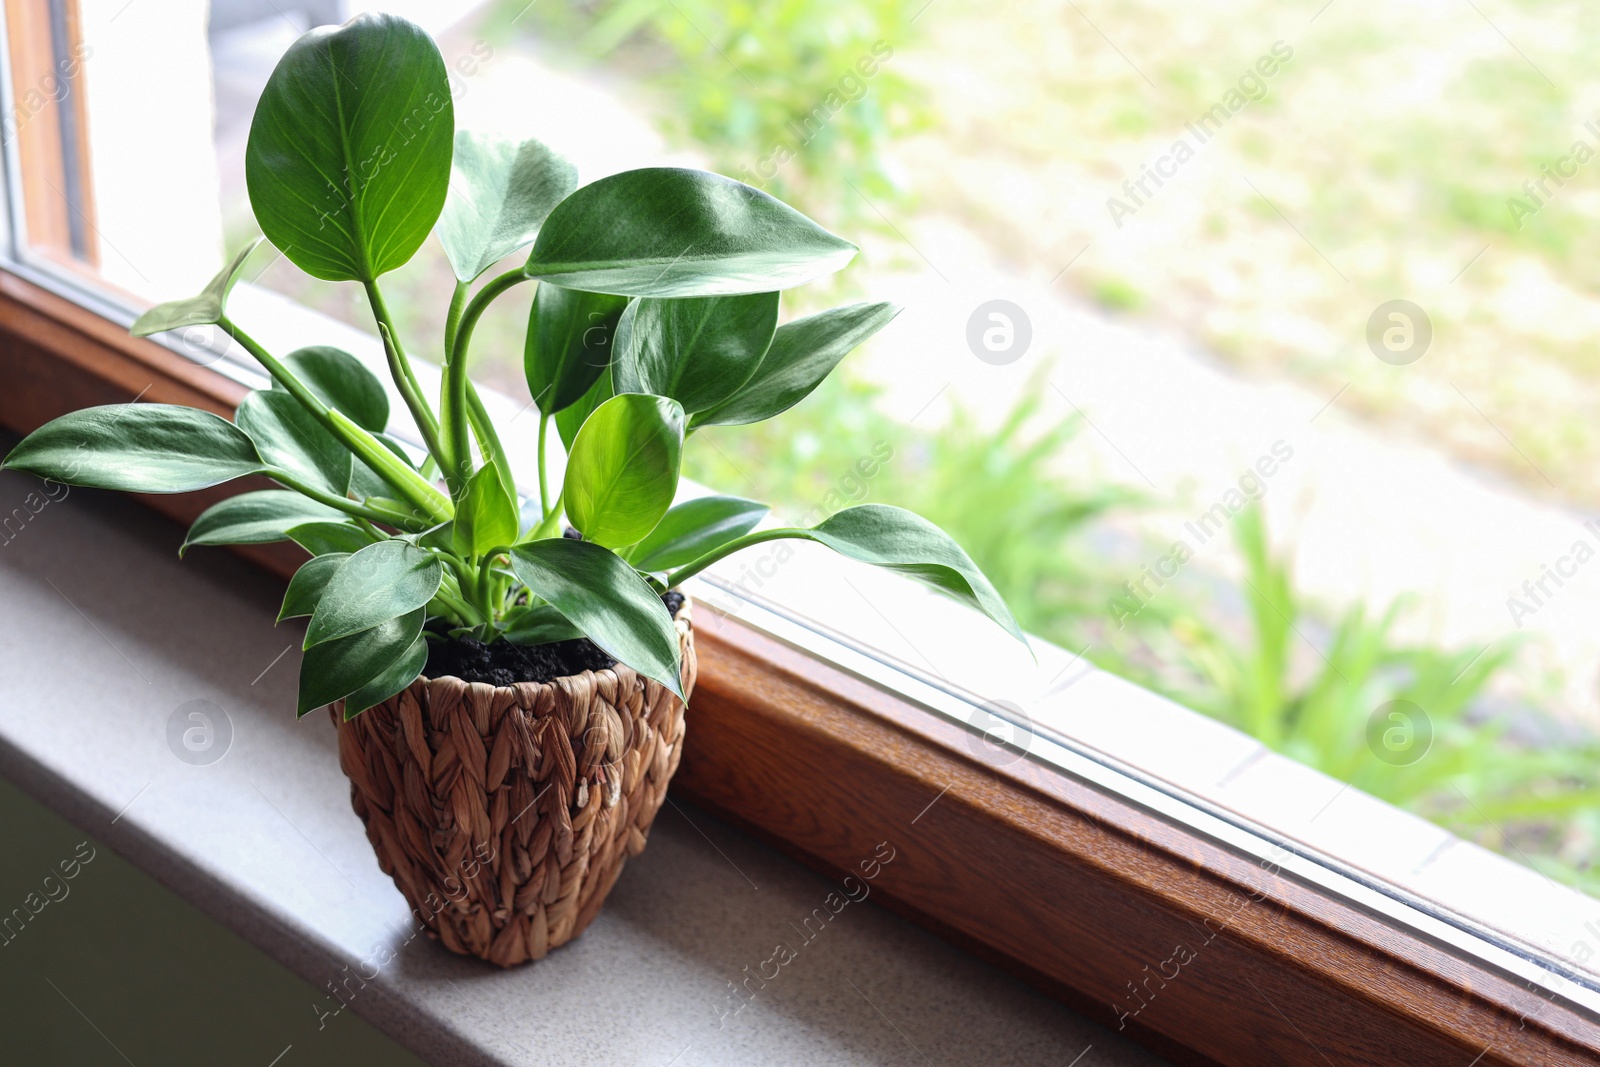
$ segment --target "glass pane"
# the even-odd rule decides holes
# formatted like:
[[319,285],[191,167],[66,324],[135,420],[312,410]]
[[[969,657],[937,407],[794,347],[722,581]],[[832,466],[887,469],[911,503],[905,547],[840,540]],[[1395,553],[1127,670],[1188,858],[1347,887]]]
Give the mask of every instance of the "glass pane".
[[[1386,878],[1533,940],[1572,966],[1594,968],[1600,883],[1599,528],[1584,520],[1596,501],[1592,342],[1600,313],[1591,243],[1600,203],[1583,181],[1600,129],[1581,123],[1582,61],[1600,26],[1584,7],[1476,9],[1442,1],[1289,13],[1259,0],[1221,0],[1183,12],[1122,0],[994,6],[963,0],[525,4],[391,3],[435,34],[451,73],[458,126],[540,137],[577,163],[582,180],[661,162],[713,168],[779,195],[863,248],[848,272],[784,295],[789,318],[853,299],[895,299],[907,310],[810,398],[775,422],[699,433],[688,452],[689,474],[717,490],[774,501],[784,522],[809,524],[868,500],[913,508],[955,535],[1042,642],[1039,664],[982,621],[873,571],[836,565],[816,546],[768,545],[721,565],[716,580],[818,622],[925,676],[1027,716],[1302,840],[1359,843],[1373,796],[1418,816],[1381,865]],[[33,22],[11,10],[15,131],[25,172],[53,157],[60,186],[23,182],[33,248],[145,301],[193,292],[254,230],[242,163],[255,98],[281,52],[308,26],[352,13],[342,2],[41,0]],[[1157,738],[1119,737],[1120,677],[1221,722],[1232,765],[1202,781]],[[410,351],[437,362],[452,276],[435,241],[383,283]],[[263,252],[247,298],[264,318],[275,294],[371,332],[360,288],[321,284]],[[526,409],[521,357],[528,293],[498,303],[478,329],[474,374]],[[1492,898],[1457,862],[1483,848],[1538,871],[1524,899]],[[1282,763],[1272,752],[1328,774],[1327,799],[1302,812],[1283,801]]]

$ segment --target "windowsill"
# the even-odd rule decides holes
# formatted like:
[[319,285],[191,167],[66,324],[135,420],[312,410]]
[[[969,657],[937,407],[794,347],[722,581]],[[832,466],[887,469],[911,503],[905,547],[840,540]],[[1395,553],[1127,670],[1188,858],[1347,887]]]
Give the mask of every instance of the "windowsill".
[[[67,500],[47,505],[0,553],[5,701],[0,710],[0,771],[322,990],[346,980],[381,946],[397,955],[365,987],[351,979],[350,1009],[435,1062],[486,1064],[589,1061],[631,1063],[890,1063],[916,1059],[907,1042],[941,1062],[1065,1063],[1093,1043],[1097,1065],[1159,1062],[1101,1028],[874,905],[848,905],[835,921],[842,928],[807,948],[739,1015],[727,984],[770,957],[777,942],[797,939],[790,926],[821,905],[834,885],[705,814],[676,802],[663,810],[646,852],[631,862],[597,921],[583,937],[537,964],[504,973],[456,956],[410,931],[405,902],[378,867],[350,801],[326,715],[293,720],[297,629],[272,626],[279,586],[239,561],[201,549],[181,564],[174,555],[180,531],[130,501],[74,490]],[[226,708],[235,734],[227,755],[211,766],[187,766],[167,750],[166,723],[174,708],[199,698]],[[27,478],[0,474],[7,498],[27,492]]]

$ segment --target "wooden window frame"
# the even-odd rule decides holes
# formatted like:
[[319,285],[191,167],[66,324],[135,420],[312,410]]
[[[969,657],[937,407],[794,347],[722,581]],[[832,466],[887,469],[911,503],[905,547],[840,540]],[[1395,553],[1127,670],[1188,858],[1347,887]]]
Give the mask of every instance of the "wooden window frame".
[[[973,751],[970,731],[903,695],[732,618],[708,612],[696,625],[701,668],[689,738],[673,789],[821,871],[843,875],[884,840],[899,853],[874,884],[879,901],[1178,1063],[1242,1065],[1262,1063],[1408,1065],[1585,1064],[1600,1058],[1600,1019],[1585,1009],[1543,995],[1505,971],[1232,847],[1109,788],[1025,758],[997,766]],[[50,271],[0,264],[0,426],[19,435],[78,407],[136,401],[183,404],[230,416],[247,387],[156,342],[132,339],[123,324],[67,295]],[[30,249],[57,263],[72,258],[60,243],[69,204],[25,195]],[[142,498],[179,523],[245,486],[231,485],[200,493]],[[86,153],[63,153],[58,143],[20,152],[23,184],[48,180],[52,158],[86,166]],[[304,555],[290,545],[240,547],[240,554],[286,579]],[[10,25],[38,28],[43,0],[6,0]],[[82,87],[65,99],[82,109]],[[1135,997],[1149,1006],[1129,1015]]]
[[[998,768],[972,752],[967,731],[910,701],[730,618],[709,613],[697,630],[701,669],[690,735],[674,789],[822,871],[846,873],[880,841],[892,841],[900,855],[874,886],[881,902],[1180,1064],[1238,1064],[1586,1064],[1600,1055],[1600,1021],[1582,1009],[1550,1001],[1516,979],[1308,883],[1263,869],[1257,861],[1104,789],[1026,759]],[[0,272],[0,425],[19,435],[80,406],[135,401],[185,404],[229,415],[247,387],[154,342],[130,338],[122,326],[11,271]],[[143,500],[180,523],[240,486]],[[298,563],[296,549],[281,546],[245,546],[240,553],[285,579]],[[1130,988],[1144,991],[1150,1007],[1127,1018],[1114,1005],[1130,1003]],[[1207,938],[1186,974],[1173,951]]]

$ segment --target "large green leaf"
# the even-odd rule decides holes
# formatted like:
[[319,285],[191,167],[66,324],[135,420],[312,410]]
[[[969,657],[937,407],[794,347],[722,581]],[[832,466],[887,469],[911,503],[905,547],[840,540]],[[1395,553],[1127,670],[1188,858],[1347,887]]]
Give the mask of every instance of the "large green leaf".
[[59,417],[30,434],[7,455],[0,468],[22,470],[63,483],[87,487],[149,493],[180,493],[206,488],[261,470],[264,465],[249,437],[232,423],[206,412],[184,406],[130,403],[86,408]]
[[628,304],[628,298],[568,289],[547,282],[539,284],[533,302],[525,346],[525,371],[530,393],[542,414],[559,413],[581,399],[606,370],[611,359],[618,321]]
[[629,553],[629,559],[637,569],[648,572],[660,572],[685,565],[713,549],[753,530],[770,509],[759,502],[728,496],[707,496],[688,501],[671,508],[652,532]]
[[419,609],[353,635],[321,643],[306,650],[302,660],[299,681],[298,712],[301,716],[356,692],[376,680],[409,656],[422,631],[426,614],[425,609]]
[[142,337],[184,327],[219,323],[224,314],[227,300],[247,258],[261,243],[261,237],[251,241],[228,262],[210,281],[198,295],[157,305],[140,316],[129,330],[133,336]]
[[611,551],[596,544],[562,538],[547,538],[517,546],[511,553],[513,572],[535,593],[578,627],[594,644],[620,662],[657,681],[681,696],[680,653],[675,626],[660,598],[629,564]]
[[308,273],[324,280],[371,280],[406,263],[423,243],[441,212],[448,189],[454,128],[453,103],[445,65],[434,42],[419,26],[395,16],[363,14],[338,27],[320,27],[299,38],[279,60],[257,103],[246,152],[246,179],[252,207],[263,232],[285,256]]
[[315,557],[335,553],[351,554],[376,542],[372,534],[349,520],[337,522],[331,521],[316,521],[304,523],[287,530],[289,538]]
[[593,411],[614,395],[611,367],[607,366],[579,400],[559,411],[555,417],[556,426],[564,447],[570,452],[579,430]]
[[868,504],[844,509],[809,530],[797,531],[795,535],[817,541],[852,559],[895,570],[949,594],[984,613],[1018,639],[1026,642],[1021,630],[1001,596],[966,553],[948,535],[927,520],[907,510],[881,504]]
[[457,555],[464,557],[481,556],[495,549],[510,546],[517,541],[520,531],[519,513],[516,500],[508,495],[494,467],[486,466],[479,469],[469,481],[463,499],[458,503],[452,533],[452,545]]
[[642,298],[631,303],[619,322],[612,376],[618,393],[651,393],[676,399],[690,416],[725,401],[756,371],[773,340],[779,309],[779,293],[769,292],[745,295],[676,299]]
[[301,565],[289,582],[277,621],[293,618],[310,616],[314,611],[329,580],[345,560],[349,558],[349,553],[330,553],[317,556]]
[[770,346],[753,375],[730,396],[712,408],[694,414],[691,425],[738,425],[763,421],[788,410],[811,393],[850,352],[890,322],[902,309],[890,303],[856,303],[790,322],[778,328]]
[[352,454],[304,407],[288,392],[281,390],[261,390],[248,393],[235,414],[235,424],[249,435],[266,466],[284,471],[315,487],[344,498],[350,485],[354,460]]
[[[358,425],[380,435],[387,427],[390,410],[388,393],[379,378],[352,354],[330,346],[312,346],[292,351],[281,362],[323,402],[342,412]],[[275,378],[272,389],[286,391]]]
[[516,141],[461,129],[456,133],[449,194],[436,228],[457,279],[469,283],[494,263],[531,243],[549,212],[577,187],[577,168],[537,140]]
[[346,697],[343,712],[344,721],[350,721],[363,712],[405,689],[420,676],[427,662],[428,648],[426,636],[419,634],[410,647],[397,659],[372,679]]
[[525,269],[527,274],[571,288],[632,296],[671,297],[756,293],[793,287],[841,269],[855,255],[856,247],[769,195],[733,179],[702,171],[674,168],[648,168],[611,175],[576,191],[552,212],[542,228]]
[[323,520],[336,521],[342,518],[341,512],[294,492],[283,490],[262,490],[233,496],[207,509],[192,524],[180,549],[180,556],[192,545],[262,544],[287,540],[291,529],[307,522]]
[[674,400],[640,393],[622,393],[598,406],[579,430],[567,462],[562,498],[568,519],[587,540],[613,549],[631,545],[648,535],[670,507],[677,490],[685,423],[683,410]]
[[321,643],[354,634],[424,607],[436,595],[443,581],[443,567],[437,556],[403,541],[391,539],[374,543],[352,554],[330,578],[308,627],[304,647],[309,649]]

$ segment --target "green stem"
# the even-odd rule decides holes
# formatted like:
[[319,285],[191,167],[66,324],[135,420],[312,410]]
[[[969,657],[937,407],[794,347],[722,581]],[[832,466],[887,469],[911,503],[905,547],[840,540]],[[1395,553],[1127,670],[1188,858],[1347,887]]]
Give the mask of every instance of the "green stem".
[[[290,472],[275,468],[268,468],[263,473],[271,479],[309,498],[360,520],[390,522],[391,518],[358,502],[338,496],[309,484]],[[383,538],[389,536],[377,530],[378,537]]]
[[390,372],[408,408],[429,451],[437,456],[440,448],[438,421],[423,395],[410,363],[405,355],[388,309],[376,280],[369,280],[364,283],[369,302],[383,342]]
[[477,611],[454,593],[441,587],[435,595],[434,599],[445,605],[456,614],[458,622],[466,626],[476,625],[480,622]]
[[779,528],[770,530],[752,532],[715,548],[668,575],[666,582],[667,588],[677,587],[683,581],[736,551],[768,541],[786,538],[807,538],[810,531],[800,528]]
[[451,470],[459,471],[471,455],[467,414],[468,399],[466,362],[471,337],[477,323],[492,301],[518,283],[529,280],[520,270],[512,270],[492,280],[467,303],[452,341],[449,359],[444,369],[444,388],[441,400],[446,447]]
[[401,460],[368,431],[325,403],[257,342],[224,315],[217,324],[251,354],[269,373],[283,387],[332,434],[384,479],[405,500],[437,523],[450,520],[455,514],[447,498]]
[[561,498],[558,497],[553,507],[546,512],[540,523],[529,536],[528,540],[536,540],[555,536],[560,533],[559,520],[561,508]]
[[550,511],[550,505],[546,464],[546,447],[547,429],[551,416],[541,412],[539,427],[537,448],[538,456],[538,475],[541,510],[541,518],[547,517]]
[[454,288],[446,320],[444,334],[444,362],[448,363],[454,347],[454,342],[469,292],[469,283],[457,281]]
[[478,577],[481,609],[487,623],[492,622],[495,616],[495,602],[494,598],[495,580],[492,570],[494,559],[494,554],[483,556]]
[[479,449],[486,463],[494,467],[505,491],[515,505],[518,499],[515,482],[511,472],[509,457],[504,449],[489,413],[473,383],[468,378],[467,385],[468,414],[471,428],[478,441]]

